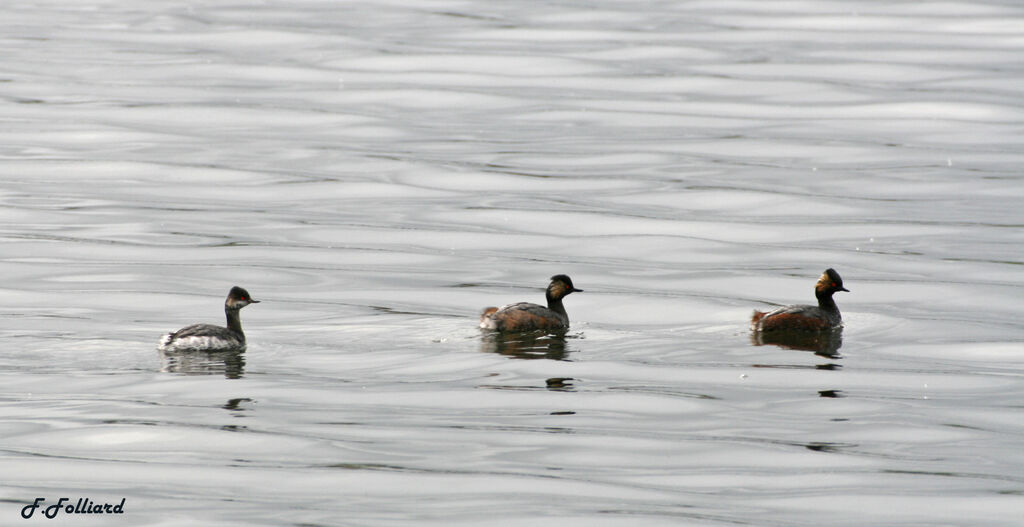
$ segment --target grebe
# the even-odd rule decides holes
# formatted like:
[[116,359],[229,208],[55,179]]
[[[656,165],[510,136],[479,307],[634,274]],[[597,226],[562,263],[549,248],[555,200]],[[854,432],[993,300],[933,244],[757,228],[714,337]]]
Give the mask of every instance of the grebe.
[[497,307],[489,307],[482,311],[479,328],[501,331],[521,331],[566,329],[569,325],[569,320],[562,302],[564,297],[574,292],[583,292],[574,287],[570,278],[566,275],[559,274],[552,277],[546,291],[547,307],[531,303],[524,302]]
[[260,302],[253,299],[245,289],[235,286],[230,291],[225,301],[224,307],[227,321],[227,327],[216,326],[209,324],[196,324],[185,327],[173,333],[168,333],[161,338],[157,349],[164,352],[187,351],[244,351],[246,347],[246,341],[240,321],[239,312],[245,306]]
[[784,307],[768,312],[755,311],[751,320],[751,330],[756,331],[766,332],[775,331],[817,331],[840,327],[842,323],[840,312],[832,297],[835,292],[842,291],[850,292],[843,285],[842,279],[834,269],[829,268],[821,275],[815,286],[815,295],[818,301],[818,306],[806,305],[793,305]]

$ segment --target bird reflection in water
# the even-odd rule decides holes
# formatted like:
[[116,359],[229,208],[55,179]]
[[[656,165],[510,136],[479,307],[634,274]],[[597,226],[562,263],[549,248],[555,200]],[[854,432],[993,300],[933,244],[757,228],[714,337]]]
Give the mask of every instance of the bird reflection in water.
[[485,332],[482,337],[481,350],[485,352],[496,353],[522,359],[538,359],[567,360],[567,355],[574,350],[567,344],[566,331],[542,331],[516,332]]
[[837,360],[842,358],[838,351],[842,344],[842,328],[817,332],[791,331],[755,332],[751,337],[752,344],[757,346],[768,345],[774,345],[782,348],[807,351],[812,351],[816,355],[830,359]]
[[245,362],[245,356],[244,351],[225,351],[209,352],[197,351],[165,352],[161,351],[160,355],[162,372],[192,375],[223,375],[229,379],[238,379],[244,376]]
[[[842,344],[842,327],[830,330],[810,332],[802,331],[786,331],[756,332],[752,334],[751,341],[754,346],[773,345],[781,348],[815,352],[814,354],[834,361],[843,358],[838,351]],[[824,398],[842,398],[846,396],[841,390],[831,389],[818,390],[818,396]],[[812,366],[817,370],[840,370],[842,366],[833,362],[828,362]],[[784,366],[789,367],[807,368],[807,366]],[[759,366],[762,367],[781,367],[777,366]]]

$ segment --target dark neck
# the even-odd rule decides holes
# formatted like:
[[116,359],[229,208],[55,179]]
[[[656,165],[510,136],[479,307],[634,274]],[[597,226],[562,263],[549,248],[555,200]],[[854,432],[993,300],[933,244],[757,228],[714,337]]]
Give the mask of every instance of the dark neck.
[[568,317],[564,307],[561,299],[554,298],[550,293],[546,294],[547,304],[548,308],[553,311],[559,314],[567,320],[568,320]]
[[828,291],[816,291],[816,296],[818,300],[818,304],[821,309],[828,312],[832,312],[838,314],[839,312],[838,308],[833,298],[834,292]]
[[239,317],[240,309],[233,309],[226,306],[225,311],[227,322],[227,328],[236,333],[244,340],[244,335]]

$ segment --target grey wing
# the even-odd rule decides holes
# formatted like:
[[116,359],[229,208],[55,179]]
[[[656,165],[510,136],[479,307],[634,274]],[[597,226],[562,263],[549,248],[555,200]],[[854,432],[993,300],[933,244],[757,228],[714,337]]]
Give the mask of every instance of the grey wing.
[[530,330],[535,329],[555,329],[567,326],[567,321],[560,315],[544,306],[523,302],[504,306],[492,316],[497,321],[498,329]]
[[224,332],[225,328],[210,324],[194,324],[185,327],[171,334],[169,338],[174,339],[198,336],[205,336],[216,335]]
[[805,305],[794,305],[777,309],[760,317],[755,316],[751,327],[756,330],[823,330],[839,324],[840,320],[837,313],[833,315],[817,306]]
[[497,314],[500,314],[504,312],[519,311],[524,311],[537,314],[542,314],[551,312],[547,307],[532,303],[524,302],[518,302],[520,303],[508,304],[498,308]]
[[769,312],[764,315],[764,318],[779,315],[806,315],[815,312],[819,309],[817,306],[807,305],[792,305],[779,308]]

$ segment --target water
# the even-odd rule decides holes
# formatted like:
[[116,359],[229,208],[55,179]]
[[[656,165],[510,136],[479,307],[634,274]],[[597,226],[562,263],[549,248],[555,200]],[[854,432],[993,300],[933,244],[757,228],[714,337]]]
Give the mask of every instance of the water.
[[[0,238],[0,474],[0,524],[22,524],[19,511],[37,497],[126,503],[123,517],[60,515],[54,524],[79,525],[533,525],[544,520],[569,525],[1017,525],[1024,506],[1022,265],[1024,10],[1011,1],[927,3],[817,2],[472,3],[444,0],[430,2],[90,3],[55,1],[5,3],[0,38]],[[812,301],[812,283],[825,267],[836,267],[852,292],[836,297],[847,325],[840,339],[810,351],[752,343],[746,324],[752,309]],[[480,307],[541,299],[547,277],[566,272],[584,292],[565,300],[573,325],[565,337],[530,341],[484,338],[474,326]],[[159,335],[194,322],[221,322],[223,296],[236,283],[264,301],[241,314],[251,344],[244,354],[161,358],[154,348]]]

